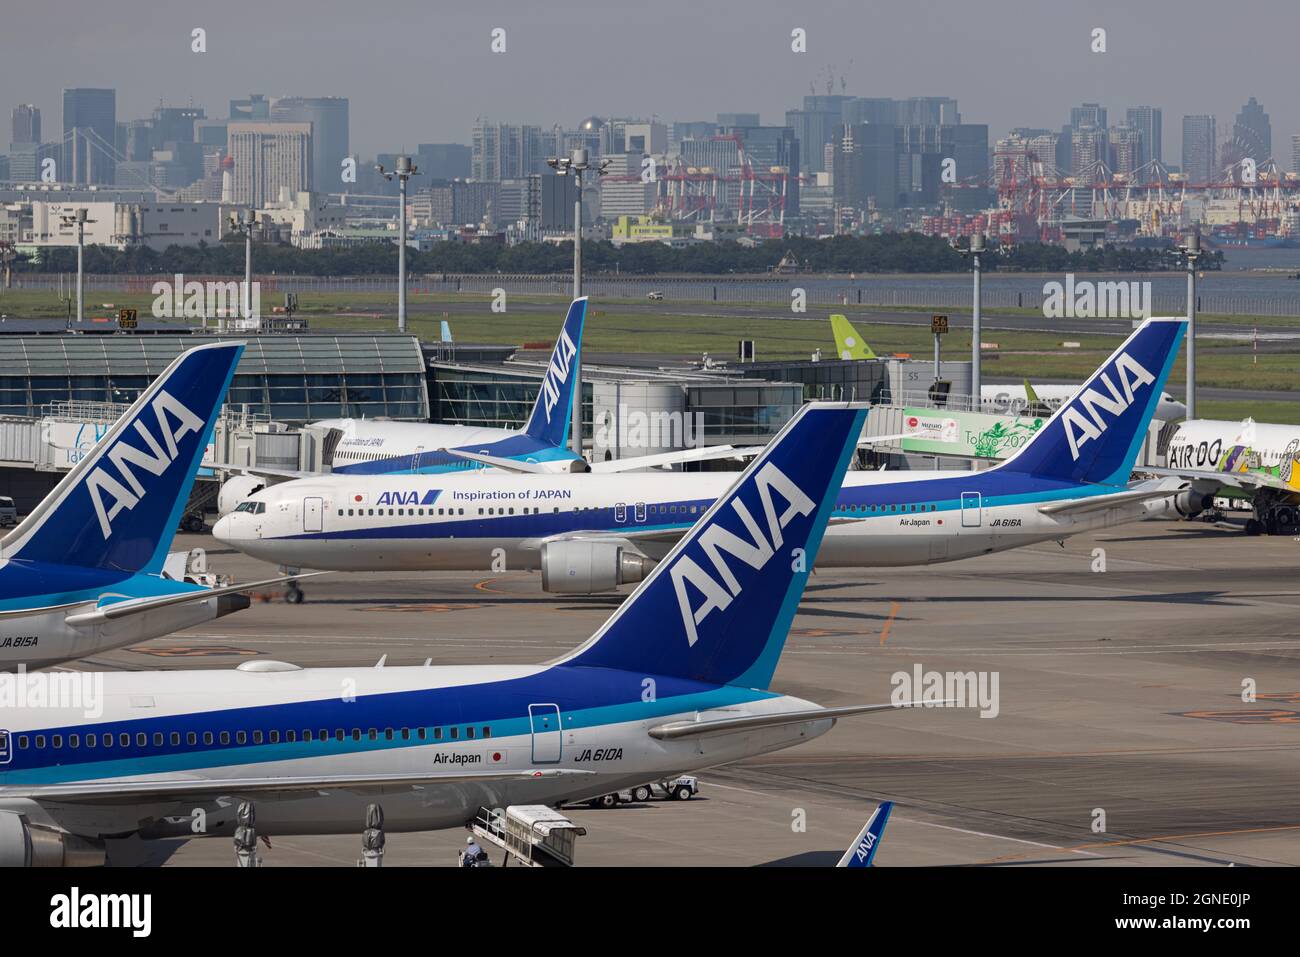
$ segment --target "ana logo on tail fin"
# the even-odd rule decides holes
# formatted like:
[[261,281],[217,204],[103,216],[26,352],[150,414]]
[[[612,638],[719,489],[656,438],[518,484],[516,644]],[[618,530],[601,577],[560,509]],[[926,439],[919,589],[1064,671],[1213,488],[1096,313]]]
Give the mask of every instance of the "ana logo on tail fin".
[[1148,319],[1132,334],[1034,436],[1020,451],[994,468],[1063,481],[1114,485],[1127,483],[1187,327],[1184,319]]
[[243,347],[241,342],[203,345],[181,354],[152,384],[92,449],[2,543],[3,556],[18,560],[138,572],[160,572]]
[[878,851],[894,803],[886,801],[882,803],[873,813],[853,844],[846,851],[836,866],[856,868],[871,867],[875,856]]
[[534,407],[524,431],[529,436],[541,442],[558,448],[563,447],[568,437],[575,384],[572,370],[580,355],[588,300],[584,297],[572,302],[550,358]]
[[865,421],[866,409],[848,405],[811,404],[804,407],[679,542],[587,644],[559,663],[581,666],[601,667],[755,688],[768,686],[820,544],[845,472]]

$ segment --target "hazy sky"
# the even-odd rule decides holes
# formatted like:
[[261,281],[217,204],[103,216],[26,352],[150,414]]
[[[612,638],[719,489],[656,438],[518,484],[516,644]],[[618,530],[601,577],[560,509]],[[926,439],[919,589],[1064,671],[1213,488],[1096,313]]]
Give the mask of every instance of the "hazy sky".
[[[1164,107],[1165,161],[1180,162],[1182,114],[1210,112],[1218,118],[1222,138],[1246,97],[1255,95],[1271,115],[1275,156],[1290,169],[1290,134],[1300,131],[1300,98],[1293,96],[1300,39],[1300,5],[1293,0],[1262,0],[1236,5],[1213,0],[1093,0],[875,0],[792,3],[774,0],[545,0],[447,3],[440,0],[204,0],[115,0],[108,2],[9,3],[0,24],[0,104],[5,122],[13,105],[30,101],[41,107],[47,140],[61,132],[61,89],[67,85],[116,87],[118,120],[147,116],[157,103],[202,105],[212,117],[224,117],[228,99],[249,93],[349,96],[352,148],[366,156],[429,142],[469,142],[473,119],[572,125],[587,115],[657,116],[663,120],[713,119],[718,112],[759,112],[764,123],[776,123],[833,69],[836,91],[865,96],[951,95],[957,98],[964,121],[990,124],[991,139],[1014,126],[1061,127],[1074,103],[1100,101],[1117,121],[1127,106],[1147,103]],[[207,29],[207,53],[190,53],[190,31]],[[1094,27],[1107,29],[1107,53],[1089,50]],[[490,52],[492,28],[506,29],[506,53]],[[791,52],[791,30],[807,30],[807,53]]]

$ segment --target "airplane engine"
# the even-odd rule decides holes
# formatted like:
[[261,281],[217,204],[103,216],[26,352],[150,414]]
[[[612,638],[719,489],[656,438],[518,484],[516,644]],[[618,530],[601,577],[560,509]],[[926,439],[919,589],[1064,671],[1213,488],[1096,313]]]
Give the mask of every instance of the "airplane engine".
[[1172,504],[1176,512],[1183,517],[1191,518],[1212,507],[1214,498],[1213,491],[1203,491],[1194,486],[1181,492],[1172,498]]
[[615,590],[621,585],[641,581],[656,564],[654,560],[625,552],[621,546],[610,542],[569,541],[549,543],[543,546],[541,553],[542,586],[546,592],[561,594],[590,594]]
[[266,486],[266,480],[258,477],[246,475],[235,475],[224,482],[219,490],[217,503],[219,516],[223,516],[234,510],[241,503]]
[[0,811],[0,867],[74,867],[103,866],[106,862],[105,848],[73,835],[32,827],[18,814],[8,811]]

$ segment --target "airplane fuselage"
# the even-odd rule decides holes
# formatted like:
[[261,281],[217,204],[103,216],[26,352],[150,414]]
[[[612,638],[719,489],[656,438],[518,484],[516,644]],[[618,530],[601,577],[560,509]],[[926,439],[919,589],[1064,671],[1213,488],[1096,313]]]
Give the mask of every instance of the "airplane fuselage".
[[[480,808],[579,800],[637,784],[795,745],[830,730],[832,717],[686,740],[656,740],[647,731],[664,723],[814,709],[817,705],[781,694],[608,669],[558,665],[358,668],[98,674],[101,684],[94,717],[87,718],[85,700],[70,708],[12,708],[5,715],[10,760],[0,764],[0,810],[21,813],[32,823],[92,839],[137,832],[146,837],[230,835],[239,791],[209,799],[152,797],[147,801],[61,805],[5,795],[32,785],[129,787],[142,781],[203,783],[279,777],[400,775],[444,777],[435,787],[390,787],[381,796],[328,787],[256,798],[258,831],[268,834],[338,833],[362,828],[367,804],[381,801],[388,831],[405,831],[460,826]],[[516,776],[484,781],[475,777],[511,772]],[[562,771],[558,777],[529,777],[535,772]],[[646,696],[646,679],[654,678],[656,694]]]
[[[626,535],[637,551],[657,560],[732,481],[727,473],[689,473],[671,475],[478,476],[437,481],[418,476],[357,479],[326,477],[279,484],[253,496],[266,507],[262,513],[235,512],[222,519],[214,534],[252,556],[287,567],[344,570],[523,570],[539,568],[541,546],[553,538],[593,533],[614,537]],[[820,568],[910,565],[949,561],[1064,537],[1145,517],[1149,507],[1137,502],[1073,515],[1049,515],[1039,510],[1043,504],[1121,491],[1121,487],[1056,482],[1000,472],[909,471],[905,472],[852,472],[846,477],[818,559]]]

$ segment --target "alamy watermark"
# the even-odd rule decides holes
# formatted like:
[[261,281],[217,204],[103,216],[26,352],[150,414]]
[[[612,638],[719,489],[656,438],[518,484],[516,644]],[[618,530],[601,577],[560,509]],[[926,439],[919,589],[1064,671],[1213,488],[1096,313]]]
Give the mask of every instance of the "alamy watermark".
[[95,672],[43,671],[28,673],[24,664],[19,666],[15,673],[0,673],[0,716],[12,709],[54,709],[79,711],[86,720],[102,717],[104,706],[103,674]]
[[1152,294],[1150,281],[1112,281],[1096,282],[1088,280],[1076,281],[1074,273],[1067,273],[1064,283],[1052,281],[1043,285],[1043,313],[1046,318],[1111,318],[1146,319],[1152,315]]
[[918,706],[931,707],[979,708],[981,718],[996,718],[1000,712],[1000,672],[953,672],[925,671],[922,664],[916,663],[911,671],[897,671],[891,677],[891,703],[896,707]]
[[677,411],[660,411],[648,413],[641,410],[629,410],[628,405],[620,403],[616,413],[608,410],[599,416],[594,429],[594,442],[596,447],[632,449],[684,449],[700,447],[703,443],[704,425],[703,413],[698,411],[690,415]]
[[151,294],[155,297],[152,307],[152,315],[158,319],[178,318],[211,319],[242,317],[250,320],[261,317],[261,301],[260,282],[255,280],[248,284],[238,281],[185,281],[183,274],[177,273],[172,281],[158,280],[151,288]]

